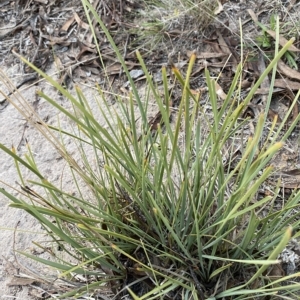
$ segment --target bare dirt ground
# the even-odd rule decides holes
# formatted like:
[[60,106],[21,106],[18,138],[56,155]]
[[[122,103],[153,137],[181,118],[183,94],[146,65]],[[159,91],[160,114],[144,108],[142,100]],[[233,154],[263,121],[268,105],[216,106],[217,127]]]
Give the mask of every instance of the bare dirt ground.
[[[38,88],[66,107],[70,106],[60,94],[26,67],[12,54],[12,50],[26,57],[32,62],[72,90],[75,83],[81,85],[87,98],[92,99],[96,93],[94,87],[97,82],[105,88],[104,74],[107,75],[116,92],[126,96],[126,80],[113,52],[103,34],[98,28],[96,34],[99,39],[105,65],[105,72],[99,59],[79,1],[8,1],[0,2],[0,67],[18,88],[20,95],[29,102],[42,119],[50,125],[57,124],[58,113],[34,93]],[[274,13],[280,14],[282,22],[291,22],[294,31],[286,34],[299,36],[300,27],[299,20],[300,2],[292,1],[222,1],[223,5],[213,25],[204,31],[194,28],[187,17],[180,24],[175,22],[166,28],[164,48],[139,47],[151,72],[159,76],[160,66],[172,63],[183,69],[186,65],[191,51],[196,51],[198,59],[193,76],[192,85],[194,89],[205,89],[203,70],[206,65],[213,76],[222,73],[220,80],[220,96],[228,89],[234,70],[239,59],[239,30],[238,17],[242,20],[245,45],[253,42],[258,30],[253,23],[254,15],[265,24],[269,24],[270,16]],[[0,299],[48,299],[55,288],[54,280],[58,274],[16,253],[15,250],[25,251],[47,259],[51,257],[51,248],[48,252],[36,246],[33,242],[47,245],[47,236],[37,221],[24,211],[13,209],[8,206],[9,201],[0,194]],[[19,154],[27,153],[27,141],[35,156],[37,164],[43,174],[47,174],[49,181],[60,182],[65,175],[64,164],[51,145],[17,112],[16,108],[0,95],[0,143],[9,147],[14,145]],[[133,52],[136,38],[130,31],[136,25],[133,17],[132,23],[125,23],[123,16],[141,8],[136,1],[108,1],[101,6],[105,1],[94,1],[95,6],[113,35],[126,60],[129,69],[139,69]],[[285,87],[282,82],[277,82],[278,93],[274,98],[286,100],[275,101],[270,114],[277,114],[283,118],[290,104],[289,99],[295,90],[299,89],[300,73],[290,74],[286,69],[280,73],[285,79]],[[0,180],[18,189],[19,179],[14,163],[6,154],[0,153]],[[294,136],[289,145],[288,149],[279,160],[285,170],[293,169],[299,166],[298,139]],[[250,87],[262,71],[259,63],[248,64],[245,77],[244,90]],[[254,119],[263,107],[263,91],[252,104],[248,112]],[[7,95],[11,92],[13,100],[15,91],[10,91],[4,79],[0,83],[0,90]],[[289,184],[289,189],[298,188],[300,180],[296,178],[295,182]],[[60,125],[66,129],[72,125],[62,118]],[[65,188],[72,191],[74,185],[70,179]],[[257,49],[249,49],[249,54],[258,55]],[[298,51],[295,62],[300,66]],[[107,97],[113,102],[113,98],[108,93]],[[225,61],[222,52],[227,54]],[[114,8],[108,3],[115,3]],[[180,38],[184,31],[184,38]]]

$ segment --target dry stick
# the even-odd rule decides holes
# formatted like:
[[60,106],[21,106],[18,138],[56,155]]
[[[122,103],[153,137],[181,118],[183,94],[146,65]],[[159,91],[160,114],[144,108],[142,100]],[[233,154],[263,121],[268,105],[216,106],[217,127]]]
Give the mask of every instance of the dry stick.
[[[124,62],[127,54],[127,48],[129,39],[129,35],[128,33],[126,39],[124,47],[123,61],[124,59]],[[123,71],[123,69],[121,66],[119,73],[119,77],[120,77]]]

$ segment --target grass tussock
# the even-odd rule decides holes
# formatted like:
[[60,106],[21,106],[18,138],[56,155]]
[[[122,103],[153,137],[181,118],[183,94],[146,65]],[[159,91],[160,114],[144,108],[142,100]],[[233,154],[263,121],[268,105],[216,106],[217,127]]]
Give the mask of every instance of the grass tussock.
[[[158,50],[162,47],[165,49],[169,49],[172,44],[172,40],[176,39],[180,40],[175,43],[178,44],[185,44],[187,36],[199,35],[201,36],[206,27],[214,21],[215,13],[220,4],[217,0],[210,1],[204,0],[191,1],[191,0],[156,1],[150,0],[143,0],[143,9],[140,10],[135,19],[135,25],[132,30],[132,33],[136,34],[137,38],[132,42],[132,46],[146,50]],[[129,20],[131,17],[129,14]]]
[[[38,93],[77,126],[71,133],[44,123],[34,125],[45,132],[45,137],[51,140],[68,165],[78,190],[74,195],[45,179],[45,175],[40,173],[30,149],[24,159],[13,150],[0,144],[1,150],[12,157],[19,172],[22,189],[19,197],[4,189],[0,190],[11,202],[11,206],[25,210],[39,220],[55,243],[77,263],[69,263],[58,255],[47,261],[24,252],[23,254],[59,270],[61,277],[72,278],[77,274],[84,275],[88,282],[79,288],[72,288],[59,298],[75,297],[108,288],[120,297],[129,293],[133,299],[250,299],[283,297],[293,299],[300,287],[294,280],[299,274],[287,276],[273,276],[271,271],[274,265],[280,264],[278,257],[293,236],[298,238],[299,216],[298,207],[300,193],[295,191],[283,203],[279,212],[274,205],[279,196],[279,188],[275,187],[269,195],[261,195],[260,188],[272,174],[271,161],[299,120],[295,119],[286,133],[282,132],[284,124],[278,127],[275,120],[270,124],[264,114],[260,115],[253,135],[244,140],[241,133],[247,124],[247,120],[242,120],[242,113],[261,83],[292,44],[292,39],[279,51],[243,101],[239,100],[242,63],[237,68],[236,74],[222,106],[218,106],[215,83],[206,69],[205,74],[208,88],[210,113],[205,112],[199,100],[201,96],[190,89],[189,82],[196,56],[191,56],[187,72],[183,74],[174,67],[172,71],[182,90],[182,97],[178,107],[171,106],[171,96],[165,67],[162,71],[164,94],[159,93],[139,53],[137,57],[146,76],[148,93],[146,99],[141,99],[134,83],[130,77],[122,57],[101,20],[88,2],[83,1],[87,16],[92,15],[100,24],[123,66],[131,85],[132,93],[126,104],[119,99],[114,106],[109,106],[100,87],[99,111],[108,126],[101,126],[82,91],[77,87],[77,97],[73,96],[53,79],[23,59],[27,64],[41,75],[72,103],[73,111],[68,110],[42,92]],[[81,153],[82,161],[76,161],[68,151],[63,136],[71,137]],[[150,108],[154,103],[157,107],[159,116],[153,124],[148,119]],[[22,174],[23,167],[39,179],[27,181]],[[92,197],[81,192],[83,181],[92,193]],[[242,144],[239,156],[234,155],[234,146],[238,143]],[[88,157],[87,148],[93,154]],[[297,103],[298,94],[292,105]],[[41,188],[45,191],[37,192]]]

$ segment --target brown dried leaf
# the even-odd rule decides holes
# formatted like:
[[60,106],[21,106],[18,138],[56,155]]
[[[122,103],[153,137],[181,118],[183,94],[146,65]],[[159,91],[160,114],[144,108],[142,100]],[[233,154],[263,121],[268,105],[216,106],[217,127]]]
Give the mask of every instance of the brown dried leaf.
[[243,79],[245,80],[242,80],[241,84],[241,88],[247,88],[251,87],[251,86],[253,82],[248,79]]
[[257,23],[258,21],[258,19],[256,15],[252,9],[247,9],[247,11],[251,17],[254,22]]
[[[279,43],[282,47],[286,46],[284,45],[289,41],[283,37],[284,36],[279,35]],[[270,30],[265,31],[274,39],[276,40],[276,32],[271,30]],[[293,45],[292,44],[288,50],[294,52],[299,52],[300,50],[300,49],[299,49]]]
[[93,49],[94,48],[96,47],[95,44],[90,43],[86,40],[82,41],[81,40],[81,44]]
[[60,58],[59,57],[55,55],[54,58],[55,65],[58,70],[62,71],[63,69],[64,68]]
[[156,131],[158,129],[158,125],[161,124],[162,118],[162,116],[160,112],[158,112],[149,122],[151,132],[152,131]]
[[279,60],[278,63],[278,70],[282,73],[290,78],[295,79],[300,81],[300,73],[297,71],[289,67],[281,60]]
[[255,77],[259,77],[261,74],[259,73],[258,66],[258,60],[254,60],[256,61],[249,61],[245,63],[245,69],[250,71],[251,73],[254,72]]
[[268,118],[272,121],[276,120],[276,123],[281,123],[282,121],[281,119],[276,112],[271,109],[269,109],[268,114]]
[[260,105],[249,103],[246,108],[244,114],[243,112],[243,117],[249,117],[255,119],[259,118],[258,117],[262,112],[262,105]]
[[223,6],[221,2],[220,1],[216,1],[218,2],[218,6],[214,11],[214,15],[218,15],[219,13],[223,11]]
[[[163,123],[162,116],[161,112],[158,112],[155,116],[150,119],[148,123],[150,128],[151,133],[155,133],[157,131],[158,127],[158,125],[163,126]],[[139,142],[141,140],[143,135],[141,135],[138,139]]]
[[230,57],[228,61],[233,63],[234,70],[237,64],[237,60],[231,50],[229,46],[226,42],[223,36],[220,31],[217,31],[218,38],[218,42],[221,49],[223,53],[230,55]]
[[74,14],[72,17],[65,22],[61,28],[60,32],[61,31],[67,32],[70,26],[71,26],[75,19],[75,18]]
[[295,4],[296,0],[290,0],[290,3],[286,10],[286,15],[291,9],[292,8],[293,8]]
[[298,82],[293,81],[286,79],[275,79],[275,81],[274,86],[280,88],[286,88],[292,90],[300,90],[300,83]]
[[36,280],[31,278],[27,278],[19,277],[14,276],[10,281],[10,282],[6,284],[9,286],[24,286],[33,284]]
[[283,171],[281,172],[288,175],[297,176],[295,175],[300,175],[300,169],[291,169],[293,170]]
[[85,66],[84,69],[89,72],[90,72],[95,75],[100,75],[101,73],[99,69],[99,68]]
[[232,62],[229,62],[225,61],[226,62],[209,63],[204,64],[206,68],[207,67],[222,68],[231,66],[232,67],[236,66],[236,63]]
[[29,37],[32,44],[36,47],[37,47],[37,44],[33,35],[32,31],[30,31]]
[[46,39],[49,40],[51,45],[57,44],[61,44],[66,42],[68,38],[69,37],[56,37],[48,35],[42,34],[41,36]]
[[106,74],[111,75],[115,74],[119,74],[122,67],[120,63],[115,63],[111,65],[107,67],[106,66],[105,72]]
[[182,60],[182,61],[175,63],[174,64],[175,67],[180,70],[181,69],[185,66],[187,65],[188,61],[186,60]]
[[[197,60],[198,59],[205,59],[218,58],[222,58],[228,55],[229,54],[223,53],[206,52],[202,52],[198,54],[196,53]],[[194,54],[194,51],[187,51],[186,55],[190,58],[191,55]]]
[[215,83],[216,94],[223,100],[225,100],[227,96],[224,92],[220,85],[216,82]]
[[[259,57],[258,64],[257,66],[260,74],[262,74],[265,70],[266,68],[264,59],[262,55],[260,53]],[[270,84],[268,76],[266,76],[263,80],[260,86],[260,88],[264,89],[268,89],[270,88]],[[261,101],[264,106],[267,102],[267,96],[263,94],[261,98]]]
[[275,264],[277,265],[273,265],[270,267],[270,271],[267,274],[268,277],[274,280],[280,278],[284,277],[285,275],[285,273],[281,265],[282,264]]
[[36,2],[44,4],[48,4],[48,0],[33,0]]
[[[263,56],[264,55],[259,55],[258,63],[257,65],[259,73],[262,74],[265,70],[266,69],[265,62]],[[270,86],[269,80],[266,76],[262,82],[260,87],[263,88],[269,88]]]
[[218,41],[219,45],[223,52],[224,53],[229,54],[227,55],[232,55],[232,53],[227,44],[225,40],[224,39],[224,38],[220,31],[216,31],[216,32],[218,36]]
[[300,188],[300,180],[296,181],[298,182],[290,183],[281,183],[279,186],[279,187],[287,189],[296,189]]
[[223,53],[218,43],[217,42],[217,36],[215,39],[207,40],[207,41],[210,45],[211,52],[214,53]]
[[204,66],[202,65],[198,65],[194,72],[192,74],[192,78],[194,76],[204,69]]
[[81,57],[85,52],[94,53],[95,53],[96,55],[97,51],[98,50],[94,49],[84,46],[82,43],[80,46],[81,51],[80,49],[80,51],[76,58],[76,60],[78,60],[79,61]]
[[89,28],[89,25],[81,20],[77,13],[75,11],[74,13],[74,17],[79,26],[86,30],[90,29]]
[[[264,94],[269,94],[270,90],[269,88],[260,88],[256,90],[255,95]],[[273,93],[281,92],[283,89],[279,88],[275,88],[277,89],[273,89]]]
[[123,87],[120,87],[121,92],[125,94],[129,94],[129,92],[126,88],[122,86]]
[[87,72],[80,67],[79,66],[76,70],[76,77],[79,76],[79,77],[84,79],[88,77],[87,74]]

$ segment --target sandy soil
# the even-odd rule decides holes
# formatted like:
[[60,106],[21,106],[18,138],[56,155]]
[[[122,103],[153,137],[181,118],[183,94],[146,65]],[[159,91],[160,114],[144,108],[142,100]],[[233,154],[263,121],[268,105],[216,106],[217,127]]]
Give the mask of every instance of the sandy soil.
[[[1,207],[0,216],[0,299],[10,299],[14,297],[24,300],[35,299],[47,295],[47,291],[53,292],[51,285],[57,277],[55,271],[29,259],[15,252],[16,250],[27,252],[51,261],[51,255],[35,245],[33,241],[46,247],[53,247],[40,224],[25,211],[9,207],[9,201],[0,193],[0,203]],[[65,191],[72,193],[77,192],[71,176],[67,171],[66,164],[50,142],[46,141],[44,137],[28,122],[24,118],[12,104],[8,104],[0,113],[0,142],[9,148],[13,145],[22,157],[29,152],[26,143],[27,140],[40,171],[52,184],[63,184]],[[18,107],[23,100],[28,101],[42,120],[46,121],[50,125],[57,126],[59,119],[60,128],[71,131],[73,123],[53,108],[43,99],[37,97],[36,91],[41,90],[50,97],[57,100],[64,108],[71,108],[70,103],[61,96],[55,89],[45,82],[40,82],[32,86],[25,86],[20,89],[19,94],[12,98]],[[0,157],[0,177],[1,187],[5,186],[1,181],[15,188],[21,189],[17,186],[20,182],[13,160],[7,155],[3,153]],[[97,104],[94,99],[98,94],[94,86],[97,79],[91,77],[91,81],[84,84],[77,84],[82,90],[99,123],[105,126],[105,122],[97,112]],[[10,68],[3,67],[7,75],[17,84],[19,71],[21,66],[18,62]],[[80,156],[74,144],[66,138],[65,143],[75,160],[80,160]],[[57,74],[54,63],[47,71],[48,74]],[[34,179],[28,171],[24,170],[25,180]],[[69,90],[74,94],[74,84],[70,83]],[[0,84],[0,90],[7,92],[7,88]],[[16,191],[12,191],[15,196],[20,194]],[[54,249],[56,256],[59,252]],[[80,188],[85,191],[84,185]],[[140,94],[144,89],[140,88]],[[23,278],[29,278],[28,282]]]
[[[15,255],[15,250],[24,251],[37,255],[46,259],[50,259],[50,254],[44,252],[32,243],[35,242],[45,246],[49,240],[40,224],[32,217],[24,211],[9,207],[9,200],[0,194],[0,285],[0,299],[23,299],[21,300],[33,299],[37,296],[45,295],[42,288],[43,277],[51,282],[56,276],[53,270],[48,269],[18,254]],[[65,178],[63,161],[59,159],[60,155],[56,152],[52,145],[48,142],[21,116],[13,105],[9,104],[5,109],[1,110],[0,115],[0,142],[8,147],[15,146],[19,154],[24,155],[28,150],[26,146],[26,139],[30,145],[31,149],[35,156],[36,162],[42,174],[45,174],[50,181],[57,183],[61,181],[63,176]],[[44,101],[37,98],[35,93],[36,89],[41,89],[47,94],[60,102],[63,106],[67,107],[70,105],[49,85],[43,82],[37,85],[24,89],[20,92],[23,98],[28,100],[39,114],[43,120],[47,120],[48,124],[57,125],[58,113]],[[1,153],[0,160],[0,180],[16,188],[16,182],[20,183],[14,162],[8,155]],[[18,77],[20,64],[17,64],[5,70],[6,73],[13,78],[16,84]],[[72,125],[65,119],[60,116],[60,121],[63,128],[68,129]],[[85,86],[83,89],[88,98],[93,99],[94,92]],[[23,278],[28,276],[36,279],[23,282],[16,280],[19,276]],[[66,184],[66,190],[72,190],[73,186],[71,180],[65,180]],[[49,75],[56,71],[53,67],[48,70]],[[25,179],[32,178],[25,172]],[[0,90],[7,91],[4,86],[0,86]],[[36,281],[37,277],[41,279],[41,282]],[[41,290],[37,290],[36,286],[40,286]],[[71,148],[71,152],[76,150]],[[5,186],[1,182],[1,187]],[[17,191],[13,193],[17,196]]]

